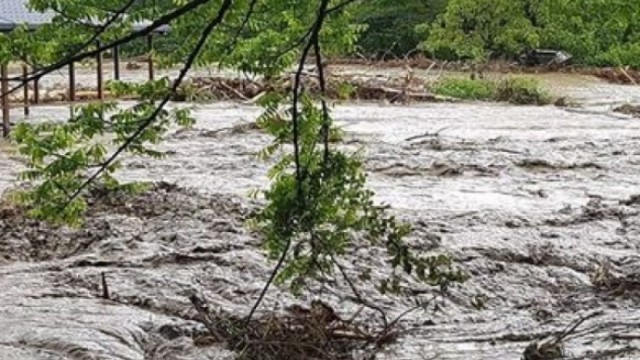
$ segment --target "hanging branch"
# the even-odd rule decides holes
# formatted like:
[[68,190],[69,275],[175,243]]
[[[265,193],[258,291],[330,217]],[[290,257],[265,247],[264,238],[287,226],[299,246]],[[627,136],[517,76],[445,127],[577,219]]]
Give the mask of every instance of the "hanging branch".
[[247,26],[252,15],[254,14],[256,5],[258,1],[256,0],[252,0],[250,4],[249,3],[249,8],[245,15],[241,24],[236,33],[229,47],[230,48],[234,48],[237,44],[240,38],[242,32],[246,27]]
[[[129,0],[124,6],[119,9],[112,11],[113,13],[107,20],[107,21],[100,25],[95,27],[96,30],[93,34],[90,39],[78,46],[72,51],[70,56],[76,55],[90,46],[96,43],[99,37],[105,33],[109,28],[112,25],[134,5],[138,0]],[[22,62],[23,61],[33,68],[36,68],[35,64],[29,62],[25,55],[21,57]],[[18,78],[14,77],[13,79],[19,79],[23,81],[27,82],[30,80],[25,80],[23,76]],[[20,88],[18,87],[16,90]]]
[[155,20],[148,26],[139,30],[130,32],[128,35],[121,37],[111,42],[98,46],[92,50],[76,53],[65,58],[55,63],[40,69],[36,69],[30,74],[26,76],[21,76],[9,77],[5,80],[12,81],[20,81],[20,84],[8,90],[6,93],[0,94],[0,97],[7,96],[20,89],[30,82],[41,78],[72,63],[95,57],[103,52],[151,34],[161,27],[169,24],[173,21],[209,2],[213,0],[194,0],[181,7],[162,16]]
[[[310,38],[303,50],[300,57],[297,70],[295,76],[293,89],[292,112],[293,137],[294,157],[296,176],[296,196],[297,202],[296,211],[300,211],[304,209],[305,201],[303,192],[304,170],[300,162],[299,133],[299,114],[298,109],[301,92],[301,78],[308,55],[311,49],[318,40],[320,31],[322,27],[327,14],[326,13],[329,4],[329,0],[321,0],[321,2],[316,20],[310,29]],[[267,282],[263,288],[257,300],[253,306],[246,319],[245,324],[249,323],[255,312],[262,302],[268,290],[272,284],[283,265],[285,261],[291,246],[291,238],[288,237],[281,255]]]
[[321,102],[323,117],[322,131],[324,148],[323,165],[326,171],[329,154],[329,132],[330,123],[328,111],[328,107],[326,101],[326,81],[324,73],[321,51],[318,37],[316,38],[313,45],[316,59],[316,64],[318,71],[318,77],[319,81]]
[[60,209],[62,211],[88,186],[100,176],[116,159],[133,142],[149,127],[164,108],[164,107],[176,93],[179,87],[189,71],[205,44],[208,38],[216,27],[221,23],[232,4],[234,0],[224,0],[215,18],[210,22],[202,33],[198,42],[188,58],[169,92],[165,95],[163,99],[152,114],[145,119],[134,133],[126,139],[124,143],[106,160],[99,169],[95,172],[77,189]]

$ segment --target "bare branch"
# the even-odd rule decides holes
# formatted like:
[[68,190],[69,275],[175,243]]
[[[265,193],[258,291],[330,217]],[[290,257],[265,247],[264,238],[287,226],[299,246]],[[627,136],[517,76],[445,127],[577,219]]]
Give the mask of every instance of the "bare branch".
[[356,299],[356,302],[379,313],[383,322],[385,331],[389,330],[389,323],[387,318],[386,313],[383,309],[375,305],[370,303],[362,297],[354,282],[351,279],[346,272],[345,268],[337,261],[333,255],[331,257],[332,261],[336,266],[339,270],[343,278],[349,286]]
[[330,124],[327,104],[326,99],[326,81],[324,73],[324,66],[322,59],[320,44],[318,38],[316,38],[313,45],[316,59],[316,63],[318,74],[320,89],[321,102],[323,115],[323,121],[322,128],[324,148],[323,161],[325,172],[328,161],[329,153],[329,128]]

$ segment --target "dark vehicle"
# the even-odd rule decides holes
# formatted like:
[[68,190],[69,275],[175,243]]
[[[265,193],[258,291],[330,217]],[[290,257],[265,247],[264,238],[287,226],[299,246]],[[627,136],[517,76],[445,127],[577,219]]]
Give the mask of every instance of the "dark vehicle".
[[524,52],[520,57],[520,61],[521,65],[532,67],[534,66],[555,67],[562,67],[570,64],[572,57],[572,55],[562,51],[538,49],[535,49]]

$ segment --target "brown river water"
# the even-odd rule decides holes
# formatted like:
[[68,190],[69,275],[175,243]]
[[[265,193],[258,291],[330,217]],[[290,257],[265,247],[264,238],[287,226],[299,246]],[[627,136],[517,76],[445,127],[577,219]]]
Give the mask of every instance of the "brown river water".
[[[554,91],[584,104],[579,110],[483,103],[393,105],[363,102],[336,105],[334,116],[347,133],[346,150],[365,146],[370,185],[380,201],[391,204],[394,212],[414,226],[411,242],[424,251],[449,253],[472,276],[468,282],[453,289],[439,312],[417,311],[406,317],[402,325],[412,330],[379,358],[398,359],[519,359],[530,341],[561,331],[580,317],[599,310],[603,313],[585,322],[566,342],[567,359],[640,359],[640,201],[627,201],[640,192],[640,120],[611,113],[614,104],[640,101],[639,87],[609,85],[590,78],[549,79]],[[92,206],[84,229],[54,231],[32,221],[7,216],[0,220],[0,360],[71,359],[139,360],[156,359],[231,359],[233,355],[218,347],[194,347],[191,335],[202,330],[187,297],[194,292],[204,295],[214,305],[239,316],[246,314],[265,282],[274,263],[267,261],[257,239],[244,229],[242,220],[253,205],[247,195],[251,189],[265,185],[267,165],[254,156],[270,139],[259,132],[219,132],[215,130],[254,120],[261,109],[235,103],[199,104],[194,129],[170,132],[161,147],[171,153],[163,160],[127,158],[120,179],[162,181],[180,186],[161,185],[151,192],[112,206],[98,202]],[[347,301],[351,292],[343,285],[327,285],[298,300],[277,287],[269,291],[262,310],[278,308],[321,295],[337,310],[346,314],[358,308]],[[374,280],[386,274],[382,248],[369,248],[350,251],[348,264],[372,268]],[[362,293],[395,316],[413,306],[413,298],[378,294],[372,286],[362,285]],[[11,155],[0,149],[0,192],[12,186],[22,165]],[[69,113],[67,108],[43,107],[34,110],[32,118],[62,119]],[[100,273],[105,272],[114,300],[100,299]],[[611,287],[596,286],[593,273],[605,274],[613,278]],[[431,297],[429,290],[410,283],[416,296]],[[438,136],[410,137],[439,131]],[[371,70],[355,69],[350,71],[371,74]]]

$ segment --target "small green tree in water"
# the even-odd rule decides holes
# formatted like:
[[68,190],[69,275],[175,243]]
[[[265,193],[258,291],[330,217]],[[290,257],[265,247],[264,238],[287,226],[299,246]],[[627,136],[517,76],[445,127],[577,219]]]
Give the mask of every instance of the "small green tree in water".
[[[283,265],[275,280],[279,283],[287,282],[294,293],[298,293],[307,280],[314,279],[323,279],[337,269],[347,278],[338,260],[350,248],[361,246],[384,246],[387,250],[391,265],[394,270],[392,277],[382,282],[379,287],[382,292],[399,290],[401,274],[413,275],[421,281],[445,289],[453,283],[465,280],[465,275],[453,266],[451,259],[445,255],[423,256],[414,253],[404,239],[410,232],[410,225],[399,221],[388,212],[388,207],[375,204],[373,192],[366,188],[366,174],[363,168],[361,152],[350,154],[329,147],[329,139],[323,136],[332,124],[326,105],[317,106],[309,95],[303,93],[300,97],[301,108],[296,118],[298,130],[298,161],[295,154],[284,153],[268,173],[273,182],[268,190],[263,191],[267,204],[252,220],[252,225],[264,235],[264,244],[273,260],[279,258]],[[283,121],[283,117],[294,118],[292,110],[281,110],[289,106],[291,100],[274,94],[265,99],[263,104],[267,109],[257,122],[274,137],[274,141],[260,154],[265,158],[272,156],[279,148],[292,142],[294,130],[294,121]]]

